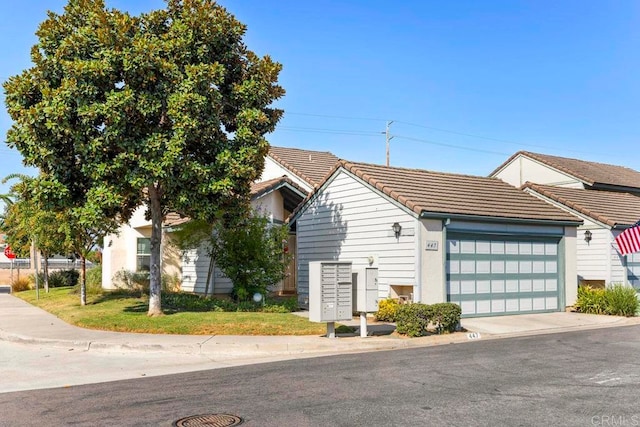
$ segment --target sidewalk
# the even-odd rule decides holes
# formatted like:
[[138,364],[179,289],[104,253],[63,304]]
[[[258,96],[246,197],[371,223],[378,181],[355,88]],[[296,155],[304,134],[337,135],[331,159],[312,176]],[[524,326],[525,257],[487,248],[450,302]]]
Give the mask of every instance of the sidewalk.
[[[115,351],[168,352],[176,354],[203,355],[215,360],[303,357],[421,347],[464,342],[480,338],[493,338],[557,332],[571,330],[640,324],[640,319],[604,316],[581,315],[574,313],[549,313],[538,315],[507,316],[477,319],[462,319],[463,326],[470,332],[479,332],[470,337],[467,332],[444,335],[436,335],[411,339],[389,334],[391,325],[385,324],[368,325],[369,330],[388,334],[361,338],[358,333],[331,339],[321,336],[211,336],[125,333],[90,330],[69,325],[56,317],[11,295],[0,294],[0,340],[23,343],[30,343],[86,351]],[[351,322],[342,322],[359,328],[359,320],[355,319]],[[523,325],[519,328],[512,325]]]

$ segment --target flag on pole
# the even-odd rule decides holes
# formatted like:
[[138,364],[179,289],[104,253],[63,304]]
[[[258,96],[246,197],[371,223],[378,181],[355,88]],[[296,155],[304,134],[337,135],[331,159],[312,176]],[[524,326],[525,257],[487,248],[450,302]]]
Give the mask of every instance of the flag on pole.
[[622,255],[626,255],[631,253],[640,252],[640,220],[634,224],[634,225],[627,229],[626,229],[615,238],[616,243]]

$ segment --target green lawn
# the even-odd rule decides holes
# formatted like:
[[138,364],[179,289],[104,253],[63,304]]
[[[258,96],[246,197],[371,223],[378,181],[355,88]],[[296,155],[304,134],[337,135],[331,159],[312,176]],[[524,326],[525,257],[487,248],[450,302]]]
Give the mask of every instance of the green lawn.
[[78,295],[72,293],[70,288],[52,288],[48,294],[41,290],[38,301],[34,290],[16,293],[14,295],[57,316],[68,323],[85,328],[124,332],[211,335],[322,335],[326,333],[326,325],[322,323],[313,323],[302,317],[287,313],[233,312],[221,312],[167,311],[163,317],[147,317],[147,297],[139,298],[130,295],[114,294],[88,295],[86,306],[81,307]]

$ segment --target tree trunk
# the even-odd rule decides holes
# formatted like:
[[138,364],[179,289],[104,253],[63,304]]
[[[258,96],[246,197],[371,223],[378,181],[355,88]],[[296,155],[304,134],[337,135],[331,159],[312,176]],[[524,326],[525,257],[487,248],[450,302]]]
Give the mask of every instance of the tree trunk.
[[150,288],[148,316],[158,316],[162,315],[161,302],[161,250],[162,228],[162,211],[160,190],[154,185],[148,186],[149,204],[149,208],[151,213],[152,229],[150,243]]
[[[214,259],[212,255],[210,255],[210,259],[206,280],[205,294],[203,295],[206,297],[208,296],[210,284],[214,268]],[[213,295],[213,291],[212,289],[212,293]]]
[[48,261],[49,255],[48,253],[43,253],[42,255],[44,258],[43,273],[45,290],[48,294],[49,290],[49,271],[48,267],[49,267]]
[[86,258],[82,253],[81,255],[81,274],[80,291],[81,305],[84,306],[86,305]]

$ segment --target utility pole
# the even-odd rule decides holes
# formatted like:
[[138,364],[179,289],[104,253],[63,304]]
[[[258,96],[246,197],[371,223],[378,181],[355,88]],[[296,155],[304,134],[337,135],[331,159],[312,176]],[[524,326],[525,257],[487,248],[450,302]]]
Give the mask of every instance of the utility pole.
[[390,140],[394,137],[389,134],[390,126],[393,122],[394,121],[387,121],[385,134],[386,136],[386,166],[390,166]]

